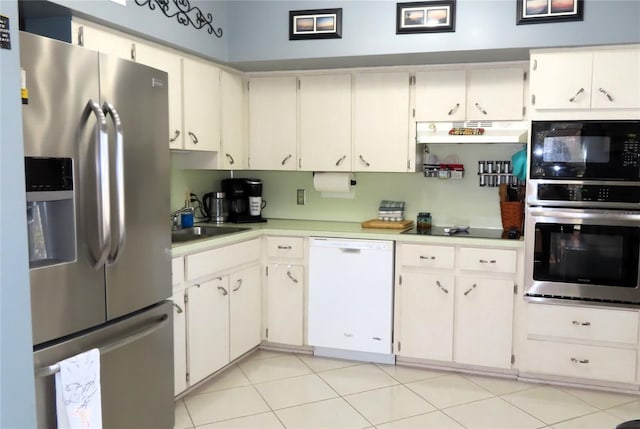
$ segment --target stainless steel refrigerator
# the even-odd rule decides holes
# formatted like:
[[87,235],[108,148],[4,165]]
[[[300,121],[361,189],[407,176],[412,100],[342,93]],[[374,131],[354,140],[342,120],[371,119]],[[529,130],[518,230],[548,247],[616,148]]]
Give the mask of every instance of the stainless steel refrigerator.
[[174,423],[172,318],[170,264],[168,110],[166,73],[144,66],[57,41],[21,32],[20,41],[24,87],[23,112],[32,312],[38,422],[40,428],[56,428],[55,373],[61,360],[92,348],[100,348],[100,364],[103,428],[172,428]]

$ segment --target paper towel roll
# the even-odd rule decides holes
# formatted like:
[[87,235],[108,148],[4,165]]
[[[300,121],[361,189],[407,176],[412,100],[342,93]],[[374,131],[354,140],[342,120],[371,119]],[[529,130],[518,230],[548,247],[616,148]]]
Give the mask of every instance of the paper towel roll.
[[353,198],[354,194],[354,191],[352,187],[352,181],[356,182],[352,173],[334,172],[336,173],[326,172],[314,173],[313,181],[315,190],[321,192],[321,196],[325,197],[344,198]]

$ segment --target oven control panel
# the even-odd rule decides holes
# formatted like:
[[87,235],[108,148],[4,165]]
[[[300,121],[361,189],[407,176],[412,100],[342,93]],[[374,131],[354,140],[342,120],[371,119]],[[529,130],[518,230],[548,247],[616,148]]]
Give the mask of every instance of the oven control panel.
[[623,167],[640,167],[640,144],[637,139],[630,139],[632,138],[625,140],[624,144],[623,149],[622,157]]
[[538,200],[545,201],[579,202],[622,203],[640,204],[640,187],[634,186],[600,185],[602,184],[537,184],[537,196]]

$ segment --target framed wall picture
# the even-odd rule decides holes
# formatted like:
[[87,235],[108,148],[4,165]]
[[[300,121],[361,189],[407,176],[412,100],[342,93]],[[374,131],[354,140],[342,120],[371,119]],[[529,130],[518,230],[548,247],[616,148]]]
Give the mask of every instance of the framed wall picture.
[[342,28],[342,7],[335,9],[325,9],[307,10],[289,11],[289,40],[341,38]]
[[431,1],[404,3],[397,3],[396,20],[396,34],[420,33],[429,32],[451,32],[455,31],[455,0],[435,0]]
[[569,21],[579,21],[583,20],[583,0],[516,0],[517,4],[517,14],[516,21],[517,25],[526,24],[543,23]]

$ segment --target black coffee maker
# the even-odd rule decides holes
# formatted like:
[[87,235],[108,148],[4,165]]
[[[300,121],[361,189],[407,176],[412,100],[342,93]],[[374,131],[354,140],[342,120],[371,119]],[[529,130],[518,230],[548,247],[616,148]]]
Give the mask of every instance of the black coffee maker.
[[230,179],[223,179],[221,183],[222,190],[226,195],[229,202],[229,210],[228,221],[236,223],[266,222],[266,219],[262,218],[261,213],[262,208],[267,204],[262,199],[262,182],[260,179],[240,178],[232,178]]

